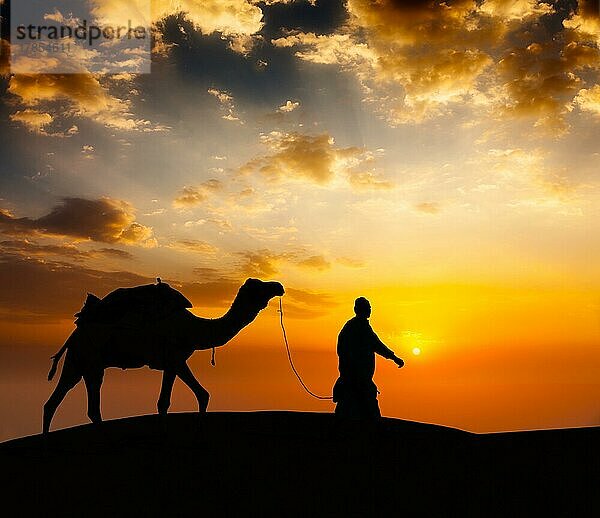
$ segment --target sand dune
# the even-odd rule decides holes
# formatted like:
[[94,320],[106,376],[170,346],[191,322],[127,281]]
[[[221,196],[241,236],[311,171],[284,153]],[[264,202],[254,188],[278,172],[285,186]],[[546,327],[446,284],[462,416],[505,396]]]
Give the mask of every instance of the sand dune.
[[0,456],[4,509],[14,509],[10,516],[265,516],[274,514],[282,516],[525,516],[542,511],[551,516],[598,516],[598,490],[600,479],[600,428],[571,429],[479,435],[449,428],[385,418],[379,426],[336,426],[334,415],[291,412],[251,412],[247,413],[208,413],[202,421],[192,413],[170,414],[165,420],[153,415],[108,421],[97,427],[87,425],[1,443]]

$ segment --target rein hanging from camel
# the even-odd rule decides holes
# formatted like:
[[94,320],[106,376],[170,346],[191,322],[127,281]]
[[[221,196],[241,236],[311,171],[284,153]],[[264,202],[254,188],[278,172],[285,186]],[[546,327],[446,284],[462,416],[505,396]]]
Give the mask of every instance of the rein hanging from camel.
[[282,329],[284,341],[287,352],[288,359],[292,370],[295,375],[303,388],[308,394],[317,399],[322,400],[331,400],[334,398],[331,396],[321,396],[316,394],[309,389],[302,379],[295,367],[292,358],[290,348],[287,337],[286,331],[283,320],[282,300],[280,296],[279,301],[280,324]]

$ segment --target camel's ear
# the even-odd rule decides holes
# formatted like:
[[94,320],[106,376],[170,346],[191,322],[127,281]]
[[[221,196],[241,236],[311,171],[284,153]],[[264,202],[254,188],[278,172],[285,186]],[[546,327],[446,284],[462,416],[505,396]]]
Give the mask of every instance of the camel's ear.
[[248,286],[249,285],[256,285],[260,283],[261,281],[257,279],[253,278],[249,278],[245,281],[244,285]]

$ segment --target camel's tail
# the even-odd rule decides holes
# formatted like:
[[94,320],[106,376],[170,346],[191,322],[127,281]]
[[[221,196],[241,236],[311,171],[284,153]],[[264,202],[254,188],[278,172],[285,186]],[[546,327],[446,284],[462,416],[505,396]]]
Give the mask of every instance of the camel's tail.
[[58,364],[61,358],[68,348],[69,346],[69,340],[67,340],[60,350],[54,355],[50,357],[53,361],[51,368],[48,374],[48,381],[51,381],[56,373]]

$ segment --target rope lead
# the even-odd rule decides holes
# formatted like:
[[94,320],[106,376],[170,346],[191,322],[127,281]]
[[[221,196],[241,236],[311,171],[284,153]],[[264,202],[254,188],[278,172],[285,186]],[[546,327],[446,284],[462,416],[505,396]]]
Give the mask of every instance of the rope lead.
[[331,396],[320,396],[312,392],[306,385],[297,371],[294,365],[291,354],[286,332],[283,320],[282,300],[280,296],[279,301],[280,324],[282,329],[284,341],[286,347],[288,359],[292,370],[295,375],[302,386],[307,393],[313,397],[320,400],[331,400],[334,398]]

